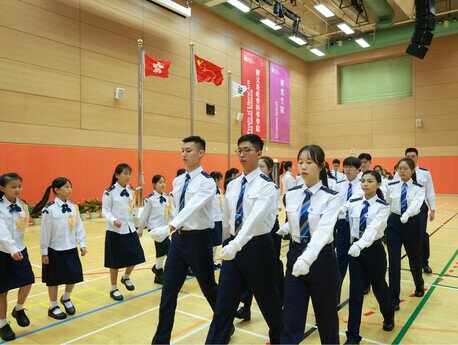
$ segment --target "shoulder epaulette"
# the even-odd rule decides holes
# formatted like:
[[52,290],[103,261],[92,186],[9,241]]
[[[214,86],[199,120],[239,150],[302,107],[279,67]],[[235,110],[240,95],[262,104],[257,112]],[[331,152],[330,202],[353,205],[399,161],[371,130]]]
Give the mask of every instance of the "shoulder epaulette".
[[274,183],[276,189],[279,189],[279,186],[278,185]]
[[375,201],[385,206],[389,205],[383,200],[379,199],[378,199]]
[[419,187],[423,187],[424,186],[414,181],[412,183],[417,186]]
[[338,192],[331,189],[327,187],[323,186],[322,185],[320,189],[330,194],[334,195],[338,194]]
[[394,185],[399,183],[401,181],[397,180],[399,181],[389,182],[388,185]]
[[329,178],[334,180],[338,180],[333,176],[326,176]]
[[296,190],[296,189],[300,189],[304,186],[303,185],[303,184],[296,186],[295,186],[287,190],[289,191]]
[[109,195],[109,194],[115,187],[115,185],[114,185],[110,186],[110,187],[106,189],[105,195]]
[[348,200],[350,201],[350,203],[362,200],[363,198],[364,197],[361,197],[357,198]]
[[154,192],[150,194],[145,198],[147,199],[151,197],[152,195],[153,197]]
[[262,178],[268,182],[273,182],[270,178],[262,173],[260,175],[261,179]]
[[55,203],[54,201],[53,201],[49,203],[43,208],[42,213],[49,214],[49,210],[48,212],[47,208]]
[[201,174],[205,176],[207,178],[211,178],[211,176],[207,173],[204,171],[202,171]]
[[341,183],[347,180],[344,180],[346,179],[338,181],[337,182],[337,183]]
[[131,185],[127,185],[127,189],[128,188],[133,191],[135,190]]
[[425,168],[419,167],[419,169],[424,171],[428,171],[429,170]]
[[52,201],[46,205],[45,208],[47,208],[55,203],[55,201]]

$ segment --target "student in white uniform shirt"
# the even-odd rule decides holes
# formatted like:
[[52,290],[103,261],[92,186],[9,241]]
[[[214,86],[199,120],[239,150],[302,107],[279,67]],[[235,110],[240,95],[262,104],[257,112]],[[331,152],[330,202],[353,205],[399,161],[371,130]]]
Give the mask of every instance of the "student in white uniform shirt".
[[404,245],[415,285],[415,297],[422,297],[424,294],[424,283],[421,270],[421,244],[423,234],[419,231],[420,225],[419,212],[425,198],[425,188],[416,182],[415,173],[415,164],[412,159],[406,157],[400,160],[397,166],[397,170],[400,180],[389,183],[386,195],[386,201],[390,204],[391,213],[388,219],[388,225],[385,231],[389,256],[389,283],[390,287],[392,304],[396,310],[399,310],[401,256],[401,246]]
[[341,163],[339,159],[334,159],[332,162],[332,168],[331,172],[337,182],[338,182],[346,178],[344,172],[343,174],[340,170],[339,172],[340,167],[340,163]]
[[[78,255],[77,245],[79,245],[82,257],[87,253],[86,244],[86,235],[79,212],[78,206],[68,199],[72,192],[72,184],[66,177],[60,177],[52,181],[52,185],[47,188],[42,199],[34,208],[32,212],[37,213],[42,210],[42,221],[40,229],[40,243],[42,259],[42,280],[48,287],[48,292],[50,300],[49,316],[55,319],[65,319],[69,315],[74,315],[76,311],[70,297],[76,283],[83,281],[83,274],[81,262]],[[65,283],[65,292],[60,301],[63,305],[66,313],[62,312],[57,303],[58,286]],[[55,200],[43,207],[48,201],[51,190],[56,196]]]
[[201,168],[201,161],[205,153],[206,141],[198,136],[191,136],[183,139],[182,152],[183,163],[187,168],[187,172],[175,178],[173,182],[173,188],[171,194],[173,206],[172,211],[173,220],[166,226],[151,229],[150,234],[153,239],[160,242],[166,238],[174,231],[164,270],[163,283],[159,313],[159,320],[152,344],[169,344],[173,327],[178,294],[185,281],[188,267],[192,270],[198,282],[200,287],[210,306],[214,310],[216,302],[217,286],[214,275],[212,248],[209,232],[214,226],[212,203],[217,190],[214,180]]
[[388,185],[389,180],[387,178],[382,175],[382,170],[383,170],[381,166],[380,165],[376,165],[373,170],[380,174],[381,178],[382,178],[381,183],[380,189],[385,196]]
[[6,316],[7,308],[7,296],[9,291],[18,288],[17,299],[17,303],[13,308],[11,315],[15,318],[20,327],[29,327],[30,321],[25,312],[24,305],[32,285],[35,281],[27,250],[24,243],[24,234],[28,225],[29,213],[27,204],[19,198],[22,191],[22,179],[17,173],[8,173],[0,176],[0,292],[0,335],[3,341],[10,341],[15,339],[15,334],[7,320]]
[[303,339],[305,328],[309,301],[311,297],[320,338],[322,344],[339,344],[339,323],[337,311],[339,284],[340,280],[336,256],[332,245],[334,225],[336,221],[340,205],[338,193],[326,187],[327,183],[327,177],[325,167],[325,155],[321,147],[314,145],[302,147],[298,154],[298,166],[305,183],[290,190],[286,195],[286,211],[288,215],[288,221],[279,229],[279,234],[284,235],[289,233],[292,238],[287,256],[287,266],[285,278],[284,315],[284,323],[281,340],[281,344],[299,344]]
[[215,225],[214,225],[213,229],[209,232],[211,240],[213,251],[214,268],[218,270],[221,266],[221,264],[215,261],[216,253],[217,249],[222,243],[222,227],[223,205],[223,199],[221,190],[221,186],[223,178],[222,173],[218,171],[214,171],[209,174],[215,182],[216,186],[216,193],[214,196],[212,206],[213,217]]
[[[143,211],[139,220],[137,232],[141,238],[144,228],[151,229],[163,226],[168,225],[171,212],[169,205],[170,205],[168,196],[165,192],[166,184],[165,177],[161,175],[154,175],[152,181],[154,191],[145,198]],[[161,242],[154,241],[156,257],[156,261],[151,270],[155,274],[154,283],[162,285],[163,280],[164,264],[170,245],[170,239],[167,237]]]
[[390,331],[394,329],[394,311],[391,304],[391,300],[388,286],[385,280],[387,265],[386,254],[381,239],[384,234],[390,210],[389,206],[384,200],[384,196],[380,189],[382,177],[375,171],[366,170],[362,175],[361,184],[364,196],[352,198],[341,207],[341,214],[349,214],[352,244],[348,252],[350,256],[349,264],[350,282],[349,313],[347,336],[346,344],[359,344],[362,338],[359,333],[360,329],[364,292],[368,279],[373,287],[373,291],[384,319],[383,324],[383,330]]
[[277,211],[277,201],[278,196],[276,187],[270,178],[263,174],[258,167],[258,159],[262,156],[263,142],[256,134],[247,134],[239,138],[237,152],[243,171],[241,175],[229,183],[224,202],[223,225],[223,241],[229,236],[230,240],[222,249],[220,255],[223,260],[220,276],[217,303],[205,344],[228,344],[233,328],[233,322],[239,302],[243,293],[247,287],[252,290],[266,322],[269,327],[270,344],[279,344],[282,326],[282,316],[280,295],[276,283],[277,258],[275,253],[274,242],[270,232],[275,222]]
[[329,188],[333,190],[337,190],[337,180],[331,172],[330,167],[328,162],[325,162],[326,173],[328,178],[328,188]]
[[296,185],[296,181],[292,173],[294,168],[293,165],[292,161],[282,161],[280,166],[279,175],[283,175],[281,179],[281,187],[282,195],[286,194],[288,190]]
[[305,183],[304,182],[302,178],[300,173],[298,173],[296,177],[296,185],[300,185]]
[[132,170],[130,166],[124,163],[117,165],[111,181],[111,186],[104,193],[102,197],[102,214],[106,221],[105,257],[104,266],[110,269],[110,278],[111,284],[110,297],[117,301],[123,300],[123,296],[118,289],[117,284],[118,270],[125,267],[125,272],[121,279],[121,283],[124,284],[128,291],[132,291],[136,288],[131,281],[130,276],[136,265],[145,262],[145,257],[133,219],[133,209],[135,205],[134,189],[127,183],[130,181]]

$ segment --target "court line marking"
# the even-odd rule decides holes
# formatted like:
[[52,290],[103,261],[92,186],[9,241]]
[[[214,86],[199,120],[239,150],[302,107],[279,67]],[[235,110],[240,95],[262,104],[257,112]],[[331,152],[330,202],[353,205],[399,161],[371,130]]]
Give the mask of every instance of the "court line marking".
[[[200,326],[194,329],[192,329],[192,328],[196,326],[196,324],[192,327],[190,331],[185,333],[184,335],[180,336],[169,343],[174,344],[175,344],[198,332],[208,327],[210,323],[211,322],[205,321],[199,321],[197,324],[198,326],[199,324]],[[204,324],[201,325],[200,325],[203,322]],[[186,328],[185,331],[187,330]]]
[[[413,323],[435,289],[435,286],[432,286],[426,293],[416,308],[407,321],[404,326],[393,341],[392,344],[399,344]],[[447,263],[444,267],[439,276],[435,280],[434,284],[437,284],[444,275],[448,268],[452,263],[455,259],[458,254],[458,250],[455,250],[455,252]]]
[[[432,287],[439,287],[452,290],[458,290],[458,287],[449,286],[440,284],[432,283],[433,284],[427,283],[425,281],[424,285],[428,285]],[[414,282],[410,280],[407,280],[401,279],[402,282],[406,282],[409,283],[414,284]]]

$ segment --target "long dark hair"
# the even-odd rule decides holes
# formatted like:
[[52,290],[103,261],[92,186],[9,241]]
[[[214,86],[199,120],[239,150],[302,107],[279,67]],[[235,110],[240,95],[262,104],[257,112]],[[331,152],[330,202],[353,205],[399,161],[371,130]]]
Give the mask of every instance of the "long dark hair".
[[[376,180],[378,183],[382,183],[382,179],[380,174],[377,172],[373,170],[368,170],[362,174],[362,178],[365,175],[369,174],[373,176]],[[380,188],[377,188],[376,193],[379,199],[380,198],[381,200],[385,200],[383,193]]]
[[[4,187],[6,186],[8,182],[15,180],[20,180],[22,183],[22,178],[16,173],[7,173],[0,176],[0,186]],[[0,197],[1,199],[4,195],[4,194],[1,190],[0,192]]]
[[37,203],[31,213],[39,213],[47,203],[49,199],[51,190],[52,190],[55,195],[55,189],[58,189],[64,186],[67,182],[71,185],[72,185],[71,181],[68,179],[64,177],[60,177],[53,180],[51,185],[46,189],[44,194],[42,198],[39,203]]
[[261,160],[261,159],[263,160],[267,167],[270,171],[269,175],[268,175],[271,180],[273,180],[273,176],[272,171],[273,173],[274,162],[272,158],[268,156],[262,156],[258,159]]
[[399,161],[396,166],[396,170],[398,168],[400,163],[403,162],[405,162],[413,172],[411,177],[413,181],[417,183],[417,181],[415,169],[416,166],[414,161],[410,158],[409,157],[405,157],[400,160]]
[[325,162],[325,166],[327,177],[330,178],[334,179],[334,177],[331,172],[330,170],[330,166],[328,162]]
[[165,177],[161,175],[156,175],[154,176],[153,176],[152,180],[152,184],[154,185],[158,183],[161,179],[162,178],[164,178],[165,181]]
[[117,181],[118,180],[116,176],[117,174],[121,174],[125,168],[131,171],[132,173],[132,169],[128,164],[124,163],[121,163],[116,166],[115,171],[113,174],[110,187],[111,186],[114,185]]
[[292,161],[282,161],[280,165],[279,174],[280,175],[282,175],[285,171],[286,173],[287,169],[291,168],[293,164]]
[[323,167],[320,171],[319,177],[322,182],[324,186],[328,187],[328,181],[326,169],[324,162],[325,162],[325,154],[323,150],[320,146],[316,145],[306,145],[301,148],[298,153],[297,158],[299,161],[299,158],[304,151],[307,151],[309,155],[311,160],[316,163],[319,167]]

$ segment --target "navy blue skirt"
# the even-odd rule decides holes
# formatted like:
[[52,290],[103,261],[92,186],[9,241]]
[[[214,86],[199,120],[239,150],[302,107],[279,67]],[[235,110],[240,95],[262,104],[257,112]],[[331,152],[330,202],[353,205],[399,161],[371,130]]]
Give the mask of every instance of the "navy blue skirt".
[[13,289],[32,284],[35,282],[35,279],[29,259],[28,255],[27,248],[21,251],[24,258],[16,262],[9,253],[0,252],[0,293],[3,293]]
[[214,224],[215,224],[214,228],[209,231],[210,240],[213,247],[218,246],[222,244],[222,221],[215,221]]
[[44,263],[42,266],[42,282],[49,286],[55,286],[65,284],[74,284],[83,281],[83,274],[82,267],[77,248],[76,247],[72,249],[59,251],[48,247],[48,252],[49,264],[45,265]]
[[160,242],[154,241],[156,253],[156,258],[159,258],[163,256],[167,255],[168,251],[170,247],[171,242],[169,237],[166,237],[164,241]]
[[108,268],[113,268],[117,269],[136,265],[145,262],[145,258],[142,246],[141,246],[137,232],[133,232],[126,234],[121,234],[110,231],[106,231],[105,248],[105,259],[104,266]]

